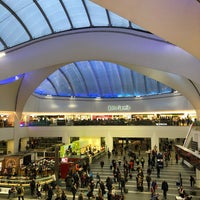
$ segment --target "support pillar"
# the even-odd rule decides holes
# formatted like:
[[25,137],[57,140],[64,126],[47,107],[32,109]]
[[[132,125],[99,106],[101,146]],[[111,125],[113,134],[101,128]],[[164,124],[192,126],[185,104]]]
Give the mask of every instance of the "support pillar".
[[196,181],[195,186],[199,188],[200,188],[200,170],[196,169]]
[[112,136],[108,133],[105,139],[107,151],[109,148],[110,152],[111,152],[113,148],[113,137],[110,137]]
[[70,139],[69,135],[65,134],[64,136],[63,134],[62,141],[65,145],[66,144],[70,144]]
[[155,146],[157,148],[157,152],[159,152],[159,138],[156,133],[153,133],[151,140],[151,150],[155,149]]
[[59,148],[57,145],[55,148],[55,163],[54,168],[56,180],[56,181],[58,185],[59,177],[60,170],[59,167],[60,166],[59,159]]
[[14,127],[13,140],[13,148],[12,153],[17,153],[19,150],[20,145],[19,147],[20,144],[20,131],[21,127],[20,126],[20,122],[18,118],[16,116],[15,119]]

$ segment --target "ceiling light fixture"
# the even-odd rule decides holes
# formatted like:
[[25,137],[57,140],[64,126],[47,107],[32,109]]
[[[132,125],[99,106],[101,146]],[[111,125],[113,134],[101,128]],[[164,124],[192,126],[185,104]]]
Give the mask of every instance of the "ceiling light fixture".
[[0,58],[5,56],[7,54],[4,52],[0,52]]

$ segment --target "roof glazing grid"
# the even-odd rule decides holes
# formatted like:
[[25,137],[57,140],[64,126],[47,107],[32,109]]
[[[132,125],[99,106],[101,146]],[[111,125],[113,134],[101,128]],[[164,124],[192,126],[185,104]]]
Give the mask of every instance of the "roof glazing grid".
[[29,41],[35,39],[45,36],[63,31],[69,31],[73,29],[86,28],[93,27],[117,27],[132,28],[144,31],[145,30],[138,26],[131,23],[127,20],[101,7],[88,0],[16,0],[18,1],[10,0],[0,0],[0,51],[4,50]]
[[[118,27],[131,28],[144,31],[142,28],[88,0],[20,0],[16,1],[6,0],[0,0],[0,51],[1,51],[32,40],[62,31],[69,31],[73,29],[96,27]],[[160,83],[151,80],[130,70],[114,64],[110,63],[94,61],[84,61],[70,64],[61,68],[46,79],[35,91],[37,93],[42,95],[65,96],[88,97],[101,97],[105,98],[137,96],[151,95],[153,94],[171,92],[172,89]],[[104,81],[102,83],[102,77],[104,77]]]
[[170,88],[163,84],[143,75],[122,66],[112,63],[105,62],[99,61],[82,61],[80,62],[72,63],[68,65],[62,67],[49,76],[47,79],[45,79],[35,91],[36,94],[43,95],[61,96],[68,97],[93,98],[99,97],[104,98],[134,97],[154,95],[166,93],[172,93],[173,89]]

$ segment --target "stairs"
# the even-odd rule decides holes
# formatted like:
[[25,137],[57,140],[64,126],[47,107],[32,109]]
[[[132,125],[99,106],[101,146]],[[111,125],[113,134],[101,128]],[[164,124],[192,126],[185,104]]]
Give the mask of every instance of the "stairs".
[[[158,187],[157,191],[162,199],[163,196],[162,193],[161,187],[163,179],[167,181],[169,186],[169,189],[167,193],[167,199],[172,199],[174,200],[175,198],[178,194],[178,187],[176,186],[176,182],[178,182],[180,173],[181,173],[182,180],[184,189],[185,189],[186,193],[190,194],[194,194],[192,199],[200,200],[200,193],[198,188],[191,188],[189,179],[192,174],[195,178],[195,171],[189,168],[180,162],[176,165],[175,159],[174,152],[172,155],[172,159],[168,164],[168,166],[161,169],[160,174],[160,178],[157,178],[157,173],[155,168],[151,176],[152,180],[156,180]],[[133,171],[132,174],[133,175],[132,179],[129,178],[127,183],[126,184],[126,189],[127,187],[129,193],[125,194],[126,200],[132,200],[134,196],[137,199],[149,200],[150,198],[150,193],[147,188],[146,176],[146,172],[148,167],[147,156],[144,152],[143,155],[141,154],[145,159],[145,163],[143,171],[144,175],[144,179],[143,184],[144,189],[143,192],[141,192],[137,190],[136,179],[137,171]],[[119,157],[113,156],[109,159],[106,156],[101,159],[103,159],[105,164],[104,165],[103,169],[101,169],[100,164],[100,159],[91,165],[91,170],[94,175],[94,180],[98,171],[99,175],[100,174],[102,180],[105,181],[108,176],[113,177],[111,168],[110,167],[112,159],[118,160]],[[118,184],[115,184],[115,190],[117,194],[121,192],[118,188]],[[123,161],[120,167],[120,171],[123,172]],[[121,159],[122,161],[123,159],[123,155]],[[126,156],[126,157],[128,161],[128,156]]]

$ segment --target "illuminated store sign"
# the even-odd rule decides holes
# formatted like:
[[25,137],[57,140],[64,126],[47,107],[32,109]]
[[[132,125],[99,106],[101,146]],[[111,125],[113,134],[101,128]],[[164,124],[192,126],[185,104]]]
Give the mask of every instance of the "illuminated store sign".
[[127,105],[108,105],[108,111],[130,111],[131,110],[131,106]]

